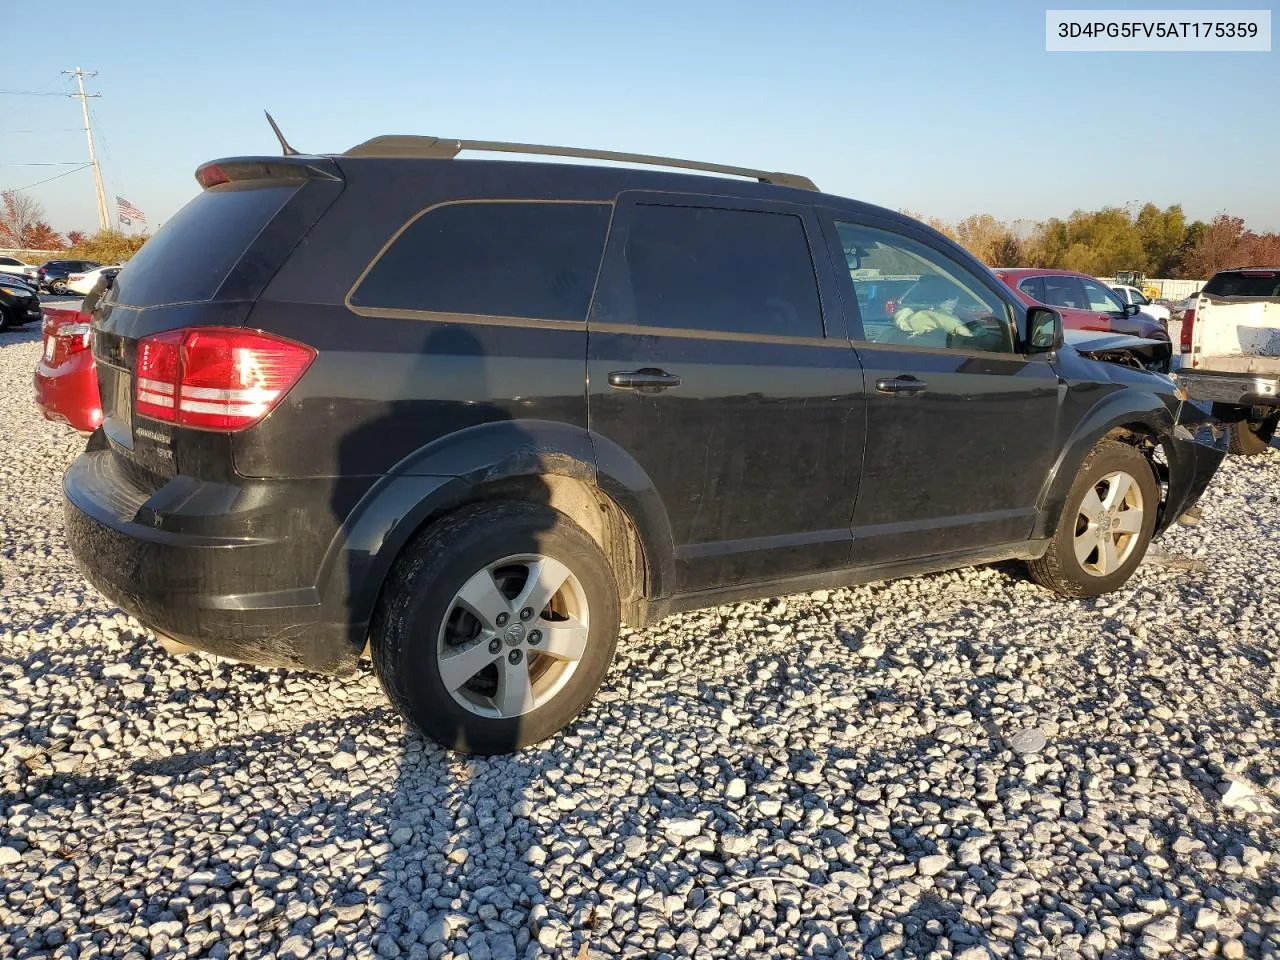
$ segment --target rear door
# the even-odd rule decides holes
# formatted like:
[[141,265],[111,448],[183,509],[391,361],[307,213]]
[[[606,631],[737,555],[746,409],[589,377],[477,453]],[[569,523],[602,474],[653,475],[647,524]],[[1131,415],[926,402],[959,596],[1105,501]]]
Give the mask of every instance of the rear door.
[[[1036,516],[1036,502],[1059,445],[1059,411],[1064,388],[1045,355],[1025,355],[1011,294],[989,273],[968,265],[926,233],[894,220],[831,211],[823,215],[834,263],[848,268],[841,275],[854,345],[864,368],[868,406],[863,477],[852,519],[853,553],[856,564],[885,563],[1010,543],[1029,538]],[[910,278],[911,286],[892,311],[858,294],[857,287],[889,276]]]
[[863,443],[862,375],[833,303],[833,273],[825,257],[813,260],[822,238],[809,207],[725,198],[635,192],[620,197],[588,326],[589,421],[601,463],[616,450],[639,465],[665,506],[671,526],[679,587],[683,592],[779,578],[847,565],[849,557],[848,517],[857,491]]

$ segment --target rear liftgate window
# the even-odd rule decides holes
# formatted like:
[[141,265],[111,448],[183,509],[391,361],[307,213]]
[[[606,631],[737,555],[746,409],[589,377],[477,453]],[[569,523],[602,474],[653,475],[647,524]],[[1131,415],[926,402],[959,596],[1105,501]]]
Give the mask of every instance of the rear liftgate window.
[[122,271],[113,295],[118,302],[134,306],[143,306],[209,300],[257,236],[302,184],[298,182],[273,183],[267,184],[234,183],[207,189],[190,201],[130,260],[127,270]]
[[452,203],[430,209],[408,224],[373,265],[349,299],[354,308],[409,310],[436,313],[572,321],[585,320],[605,240],[612,206],[599,203],[485,201]]

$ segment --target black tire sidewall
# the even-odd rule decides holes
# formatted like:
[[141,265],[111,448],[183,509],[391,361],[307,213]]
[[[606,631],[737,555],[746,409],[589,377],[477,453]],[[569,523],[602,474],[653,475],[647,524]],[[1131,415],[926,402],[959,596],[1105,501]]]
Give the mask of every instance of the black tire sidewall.
[[[539,505],[503,504],[483,509],[434,531],[430,530],[406,551],[404,567],[384,599],[386,615],[377,618],[372,649],[379,679],[394,704],[426,734],[448,748],[484,755],[509,752],[550,737],[572,721],[595,695],[612,662],[619,625],[617,589],[604,554],[590,537],[561,513]],[[563,562],[579,580],[586,595],[590,616],[587,650],[572,677],[552,701],[521,717],[505,720],[480,717],[456,703],[439,676],[436,648],[440,626],[459,588],[479,570],[506,556],[538,552]]]
[[[1124,444],[1110,444],[1090,457],[1072,485],[1055,537],[1061,576],[1079,588],[1078,595],[1094,595],[1112,592],[1122,586],[1142,562],[1153,535],[1160,501],[1160,490],[1150,465],[1141,452]],[[1144,512],[1141,539],[1128,559],[1112,574],[1100,577],[1087,573],[1076,558],[1074,550],[1075,522],[1085,495],[1104,475],[1117,471],[1128,473],[1140,486],[1143,498]]]

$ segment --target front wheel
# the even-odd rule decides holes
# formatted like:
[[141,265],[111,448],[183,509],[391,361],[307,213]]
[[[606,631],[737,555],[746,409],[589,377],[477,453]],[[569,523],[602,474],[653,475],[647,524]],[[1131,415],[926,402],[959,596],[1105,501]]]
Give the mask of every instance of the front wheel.
[[1045,556],[1028,564],[1031,577],[1041,585],[1067,597],[1087,597],[1112,592],[1125,583],[1142,560],[1154,530],[1159,502],[1159,489],[1152,468],[1141,452],[1125,443],[1105,441],[1097,445],[1085,459],[1065,503],[1063,513]]
[[372,651],[375,669],[385,691],[404,716],[442,745],[461,752],[486,755],[510,752],[554,735],[574,719],[596,693],[612,661],[619,625],[619,600],[609,562],[598,545],[578,525],[548,506],[504,501],[465,508],[431,526],[408,545],[390,575],[372,625]]
[[50,285],[50,291],[56,295],[65,295],[68,291],[68,287],[65,281],[60,279],[55,279]]
[[1261,421],[1237,421],[1228,425],[1228,450],[1231,454],[1243,456],[1255,456],[1264,453],[1270,446],[1270,441],[1276,431],[1280,414]]

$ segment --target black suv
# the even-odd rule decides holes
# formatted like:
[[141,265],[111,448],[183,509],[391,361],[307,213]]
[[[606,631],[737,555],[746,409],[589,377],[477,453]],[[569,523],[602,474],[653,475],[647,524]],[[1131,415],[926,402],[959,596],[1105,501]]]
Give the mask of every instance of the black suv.
[[41,265],[37,272],[38,281],[41,287],[55,294],[64,294],[68,292],[67,280],[70,275],[95,269],[102,265],[98,262],[89,260],[52,260]]
[[[367,646],[389,698],[428,734],[450,747],[482,753],[506,751],[556,733],[590,701],[612,660],[620,619],[638,628],[676,611],[1020,557],[1045,586],[1077,598],[1117,589],[1135,570],[1150,539],[1198,498],[1221,461],[1223,443],[1169,378],[1127,365],[1126,338],[1102,334],[1095,360],[1063,342],[1061,318],[1049,308],[1027,308],[980,263],[931,228],[886,210],[820,193],[803,177],[708,165],[702,175],[559,163],[454,159],[460,149],[478,148],[702,168],[686,161],[533,146],[379,137],[341,155],[222,159],[196,171],[203,191],[141,249],[94,312],[93,344],[106,420],[64,478],[68,539],[86,574],[109,598],[167,637],[237,659],[335,672],[351,671]],[[853,277],[897,277],[904,307],[870,316],[860,312]]]

